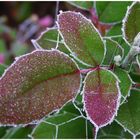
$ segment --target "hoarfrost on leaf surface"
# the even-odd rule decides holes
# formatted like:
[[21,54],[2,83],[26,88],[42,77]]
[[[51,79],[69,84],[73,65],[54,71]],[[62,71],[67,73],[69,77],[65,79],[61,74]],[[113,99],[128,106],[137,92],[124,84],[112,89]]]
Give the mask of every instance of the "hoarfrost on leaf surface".
[[87,65],[94,66],[100,65],[101,64],[105,54],[104,42],[103,42],[102,38],[99,33],[89,19],[88,19],[81,14],[79,13],[68,11],[66,12],[62,12],[58,17],[58,27],[61,35],[67,47],[71,52],[73,56],[83,63]]
[[115,116],[119,106],[120,100],[120,90],[118,86],[118,80],[116,76],[111,72],[107,70],[102,69],[98,70],[89,72],[85,80],[85,85],[83,93],[84,95],[84,99],[83,97],[84,103],[84,107],[88,117],[89,117],[90,121],[94,124],[96,128],[99,128],[104,126],[113,121],[114,117]]
[[80,83],[80,74],[79,70],[74,61],[67,56],[63,53],[59,51],[55,50],[51,51],[44,51],[38,50],[23,56],[19,58],[7,69],[2,77],[1,76],[0,83],[0,124],[4,125],[21,124],[25,124],[30,123],[34,121],[39,120],[54,110],[58,109],[64,105],[68,101],[74,98],[79,89]]

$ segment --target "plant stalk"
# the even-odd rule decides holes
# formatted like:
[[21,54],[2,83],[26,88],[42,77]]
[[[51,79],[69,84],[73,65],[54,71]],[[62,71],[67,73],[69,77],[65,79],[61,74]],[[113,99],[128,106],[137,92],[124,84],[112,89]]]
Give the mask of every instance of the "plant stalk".
[[121,65],[121,67],[125,69],[126,68],[127,68],[129,64],[131,64],[133,60],[137,54],[140,54],[140,32],[139,32],[134,39],[133,45],[132,46],[130,50],[127,55],[123,61]]
[[139,46],[132,46],[132,47],[123,61],[121,65],[122,68],[126,69],[127,68],[129,64],[131,64],[135,56],[140,53],[140,49]]

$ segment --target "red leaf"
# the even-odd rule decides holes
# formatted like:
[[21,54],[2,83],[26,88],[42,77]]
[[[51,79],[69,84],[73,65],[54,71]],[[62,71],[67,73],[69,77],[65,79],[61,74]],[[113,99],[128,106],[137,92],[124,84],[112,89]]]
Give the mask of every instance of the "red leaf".
[[98,70],[89,72],[85,80],[84,95],[84,105],[87,115],[92,123],[94,124],[96,128],[99,128],[104,126],[112,122],[118,108],[120,100],[120,91],[118,87],[118,80],[114,74],[111,71],[107,70],[102,69]]

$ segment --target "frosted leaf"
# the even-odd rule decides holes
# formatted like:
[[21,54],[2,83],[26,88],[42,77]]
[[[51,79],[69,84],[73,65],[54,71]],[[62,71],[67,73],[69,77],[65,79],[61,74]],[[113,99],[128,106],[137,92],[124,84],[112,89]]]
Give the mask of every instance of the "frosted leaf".
[[133,2],[131,6],[129,7],[125,17],[123,21],[123,29],[122,27],[123,33],[125,38],[128,43],[133,44],[134,39],[139,32],[140,32],[140,20],[139,16],[140,14],[140,2]]
[[[92,129],[93,127],[91,123],[89,122],[87,122],[87,120],[81,116],[78,116],[72,113],[66,112],[62,114],[56,114],[47,118],[35,127],[31,135],[33,139],[34,138],[59,138],[63,139],[70,138],[68,139],[77,138],[92,138]],[[87,131],[85,131],[85,130],[87,126]],[[53,128],[48,128],[50,126]]]
[[[70,52],[68,50],[65,46],[63,42],[62,43],[62,38],[61,38],[57,29],[55,28],[51,28],[49,29],[44,32],[42,32],[40,36],[35,41],[40,47],[41,49],[50,50],[55,49],[55,48],[69,55]],[[58,44],[58,48],[57,46]]]
[[116,120],[124,129],[129,131],[129,132],[135,136],[139,134],[140,134],[140,120],[139,122],[140,116],[140,91],[138,90],[131,90],[130,97],[128,97],[128,101],[122,105],[121,105],[117,115]]
[[[58,37],[58,33],[59,34],[56,28],[49,28],[49,29],[41,33],[41,36],[40,34],[39,38],[36,39],[36,41],[40,46],[40,47],[44,49],[51,50],[52,48],[56,48],[57,41]],[[59,38],[58,42],[60,42],[61,38]],[[62,43],[59,45],[64,45]]]
[[56,50],[49,51],[45,51],[38,50],[18,58],[5,72],[0,80],[0,123],[4,125],[21,124],[25,124],[33,122],[38,120],[42,118],[46,115],[54,110],[58,109],[64,104],[75,96],[78,91],[80,84],[80,75],[79,70],[75,63],[69,57],[65,55],[61,52]]
[[87,65],[94,66],[100,65],[104,57],[105,51],[104,44],[102,39],[100,35],[90,20],[89,20],[79,13],[67,11],[62,13],[58,16],[58,24],[60,33],[67,47],[71,52],[74,57],[80,61]]
[[98,70],[89,72],[85,80],[85,85],[83,93],[84,95],[84,99],[83,97],[84,103],[84,107],[87,115],[90,121],[95,125],[96,129],[97,131],[98,129],[98,128],[102,127],[113,121],[114,117],[115,116],[118,109],[119,104],[120,100],[120,93],[118,85],[118,80],[116,76],[111,72],[107,70],[102,69]]
[[132,139],[133,138],[132,135],[128,132],[124,131],[124,130],[117,122],[113,121],[110,125],[105,126],[105,127],[100,129],[98,133],[98,137],[96,138],[101,139]]
[[120,81],[119,86],[120,86],[121,96],[122,94],[121,102],[123,103],[130,94],[130,91],[132,87],[132,82],[133,84],[132,80],[129,75],[128,72],[118,67],[115,67],[113,72],[117,75]]
[[110,65],[114,63],[114,57],[118,55],[122,56],[120,57],[122,58],[124,54],[123,55],[124,51],[123,53],[123,48],[115,41],[111,39],[107,38],[109,39],[106,39],[106,54],[105,58],[103,62],[103,65]]
[[99,18],[99,22],[100,21],[104,23],[120,23],[122,20],[124,16],[127,9],[127,5],[128,6],[132,3],[129,1],[96,1],[96,10]]
[[92,1],[68,1],[68,3],[76,7],[84,10],[88,10],[89,11],[92,7],[93,9],[94,3],[93,1]]
[[[5,134],[5,135],[2,136],[3,139],[27,139],[29,134],[32,132],[32,127],[28,126],[25,127],[21,126],[16,126],[18,127],[13,127],[9,128],[8,126],[9,130],[8,128]],[[6,128],[8,127],[4,127],[2,128]]]

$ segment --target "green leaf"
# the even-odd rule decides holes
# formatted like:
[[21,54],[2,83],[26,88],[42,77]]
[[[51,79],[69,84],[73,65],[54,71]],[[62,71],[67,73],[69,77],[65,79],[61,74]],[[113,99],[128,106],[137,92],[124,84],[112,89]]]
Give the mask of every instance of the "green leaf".
[[[64,42],[63,42],[61,37],[59,34],[59,41],[58,39],[58,35],[59,33],[57,29],[55,28],[51,28],[46,31],[41,33],[40,37],[36,40],[33,40],[34,47],[35,46],[37,47],[35,48],[40,48],[41,46],[41,50],[43,47],[43,49],[48,50],[56,49],[61,51],[65,53],[66,54],[67,54],[71,57],[72,57],[69,50],[68,50],[64,44]],[[84,69],[82,68],[86,68],[88,67],[84,65],[78,61],[74,58],[73,58],[76,62],[79,67],[79,68]],[[58,45],[58,48],[56,48],[57,46]],[[58,41],[58,44],[57,43]]]
[[73,56],[74,57],[78,60],[82,62],[83,64],[91,66],[95,66],[100,65],[104,57],[105,52],[104,48],[104,44],[102,39],[100,35],[97,31],[95,27],[93,25],[89,20],[79,13],[68,11],[66,12],[62,12],[58,17],[58,24],[60,33],[65,42],[67,47],[71,52]]
[[28,136],[31,132],[32,131],[32,127],[30,126],[23,127],[19,126],[20,127],[15,127],[8,129],[6,133],[2,138],[5,139],[22,139],[20,138],[24,139],[28,138]]
[[114,121],[113,122],[113,123],[104,127],[105,128],[102,128],[99,130],[97,138],[100,139],[132,139],[133,138],[131,134],[125,131],[124,130],[121,126]]
[[26,3],[25,1],[19,6],[18,7],[17,11],[18,11],[15,16],[15,17],[18,22],[22,22],[28,18],[30,14],[31,16],[33,8],[33,7],[31,2]]
[[119,106],[120,100],[120,90],[118,84],[118,80],[117,78],[111,71],[103,69],[95,70],[97,71],[93,71],[89,72],[85,80],[85,85],[83,93],[84,95],[83,100],[84,98],[84,107],[87,115],[90,121],[93,123],[97,130],[102,127],[113,121],[114,117],[115,116]]
[[68,112],[73,114],[80,115],[80,113],[75,107],[72,101],[70,102],[69,102],[63,106],[64,107],[60,109],[59,112],[59,113],[63,113]]
[[99,17],[99,19],[101,22],[108,23],[121,22],[123,18],[125,15],[126,9],[127,11],[127,5],[128,7],[131,3],[132,2],[124,1],[126,2],[120,1],[108,1],[110,2],[104,1],[97,1],[96,3],[96,7],[97,13]]
[[34,138],[57,138],[57,130],[56,130],[58,126],[59,125],[76,117],[78,115],[76,115],[72,113],[65,112],[61,114],[55,114],[52,116],[48,117],[45,119],[35,127],[31,135]]
[[52,124],[46,122],[42,122],[38,125],[37,126],[32,133],[31,136],[32,137],[35,139],[52,139],[56,138],[56,126]]
[[1,77],[4,72],[6,68],[3,64],[0,64],[0,75]]
[[139,83],[140,83],[140,70],[139,68],[139,72],[135,73],[132,71],[130,74],[131,77],[134,82]]
[[59,138],[63,139],[70,138],[68,139],[77,138],[86,138],[86,133],[85,129],[87,124],[87,134],[89,138],[92,138],[92,126],[89,122],[85,122],[88,121],[81,117],[83,116],[78,116],[72,113],[73,114],[66,112],[62,114],[57,114],[53,116],[51,116],[47,118],[38,125],[34,130],[31,135],[34,138]]
[[[51,28],[49,29],[44,32],[42,32],[38,39],[36,41],[40,46],[40,47],[44,49],[51,50],[52,48],[56,48],[57,41],[58,36],[58,32],[57,29],[53,28]],[[58,40],[59,42],[60,40],[61,39]]]
[[118,23],[120,24],[113,25],[109,31],[107,32],[106,36],[115,36],[123,34],[122,33],[121,29],[122,25],[122,23]]
[[133,3],[129,8],[125,16],[125,19],[123,21],[123,33],[125,38],[127,42],[131,44],[133,43],[134,39],[136,36],[140,31],[140,17],[139,19],[140,11],[140,2],[133,2]]
[[120,86],[121,96],[122,94],[121,102],[125,101],[127,96],[131,95],[130,94],[130,91],[132,87],[132,81],[127,71],[124,70],[118,67],[115,67],[113,72],[117,75],[120,81],[119,86]]
[[76,119],[71,121],[72,122],[68,122],[60,126],[59,125],[58,132],[58,138],[69,139],[84,139],[89,138],[89,139],[93,138],[93,126],[85,119],[81,117],[77,118]]
[[19,42],[20,41],[15,41],[17,42],[12,43],[11,52],[13,55],[17,57],[18,56],[20,56],[27,53],[29,50],[29,46],[27,44]]
[[[43,49],[42,48],[46,50],[50,50],[55,49],[59,50],[65,53],[66,54],[67,54],[71,57],[72,57],[69,50],[68,50],[64,44],[64,42],[63,42],[61,37],[59,34],[59,38],[58,40],[58,35],[59,33],[57,29],[55,28],[51,28],[46,31],[41,33],[40,37],[36,40],[34,40],[32,41],[34,45],[34,47],[35,45],[38,50],[38,48],[41,49],[39,48]],[[88,67],[84,65],[78,61],[74,58],[73,58],[79,67],[81,69],[86,68]],[[58,48],[56,48],[57,46],[58,45]],[[58,41],[58,44],[57,43]]]
[[4,40],[0,39],[0,53],[5,53],[6,51],[6,46]]
[[129,98],[128,96],[128,101],[126,103],[122,104],[118,112],[118,114],[116,118],[117,122],[122,126],[123,126],[125,130],[128,130],[131,134],[136,135],[139,133],[140,133],[140,120],[139,122],[140,116],[140,91],[136,90],[131,90],[131,93]]
[[118,45],[119,43],[122,48],[123,48],[124,52],[124,57],[127,55],[130,49],[130,47],[122,37],[120,36],[121,37],[117,37],[111,38],[114,40],[118,42]]
[[94,2],[92,1],[69,1],[68,3],[72,4],[72,5],[77,7],[78,8],[86,10],[91,10],[89,9],[93,8]]
[[57,50],[48,51],[42,50],[38,50],[18,58],[16,60],[6,71],[0,80],[0,123],[5,125],[20,124],[26,124],[35,121],[39,120],[54,110],[58,109],[64,105],[65,103],[74,98],[77,93],[79,89],[80,83],[80,73],[78,68],[73,60],[63,53]]
[[5,135],[6,131],[8,128],[6,127],[0,127],[0,138],[1,138]]
[[114,41],[111,39],[106,39],[106,51],[107,49],[106,54],[104,61],[103,60],[103,65],[110,65],[114,63],[114,57],[120,55],[122,59],[123,57],[123,50],[121,46],[115,41]]
[[[41,34],[37,40],[33,40],[37,43],[38,43],[39,47],[43,48],[43,49],[47,50],[56,49],[54,48],[59,47],[57,49],[69,55],[70,54],[69,50],[65,47],[64,43],[61,41],[62,39],[60,35],[59,34],[58,30],[55,28],[51,28],[47,30],[46,31],[41,33]],[[58,47],[57,45],[57,40],[58,42]]]

